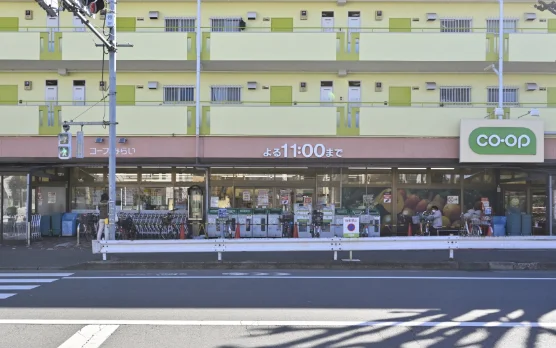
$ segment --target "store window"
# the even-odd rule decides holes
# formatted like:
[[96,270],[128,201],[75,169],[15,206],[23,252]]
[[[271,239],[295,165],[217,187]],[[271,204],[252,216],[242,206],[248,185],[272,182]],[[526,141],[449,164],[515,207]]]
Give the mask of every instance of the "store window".
[[106,181],[108,172],[106,167],[77,167],[71,169],[71,174],[74,185],[79,185],[93,183],[101,183]]
[[398,184],[427,184],[428,180],[427,179],[427,172],[426,168],[418,168],[406,169],[400,168],[398,172]]
[[461,175],[462,175],[465,184],[492,184],[495,182],[494,177],[494,171],[491,169],[482,169],[468,168],[466,169],[462,169]]
[[231,208],[233,200],[234,194],[233,187],[232,185],[226,186],[222,185],[217,186],[211,185],[210,204],[209,202],[211,208]]
[[288,168],[277,168],[275,178],[276,181],[291,181],[298,182],[303,181],[308,182],[312,181],[314,187],[314,182],[316,173],[314,169],[310,169],[305,167],[298,167],[294,168],[290,167]]
[[452,184],[460,184],[460,177],[459,170],[452,168],[431,168],[431,184],[443,184],[447,185]]
[[167,185],[172,183],[172,168],[166,167],[168,168],[152,167],[141,167],[141,183],[143,184],[147,183],[160,184]]
[[443,227],[450,228],[458,226],[461,218],[461,205],[462,199],[460,189],[456,188],[436,189],[406,188],[398,190],[398,202],[397,207],[402,210],[400,215],[406,218],[411,218],[431,209],[434,205],[442,212],[443,218]]
[[319,168],[316,175],[317,181],[316,201],[315,204],[316,209],[320,209],[324,207],[333,205],[336,207],[340,208],[340,184],[342,177],[341,173],[343,169],[337,168]]
[[226,181],[232,182],[234,179],[234,172],[235,172],[233,168],[211,168],[210,175],[210,180],[211,182]]
[[235,168],[234,181],[274,181],[275,177],[274,168],[255,168],[251,169]]

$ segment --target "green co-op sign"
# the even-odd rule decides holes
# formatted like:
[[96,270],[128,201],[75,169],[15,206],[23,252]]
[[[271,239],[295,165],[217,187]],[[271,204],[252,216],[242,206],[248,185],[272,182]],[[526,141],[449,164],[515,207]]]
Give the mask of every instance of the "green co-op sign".
[[527,128],[519,127],[480,127],[472,131],[469,137],[469,145],[472,151],[480,155],[536,155],[537,147],[537,139],[533,131]]

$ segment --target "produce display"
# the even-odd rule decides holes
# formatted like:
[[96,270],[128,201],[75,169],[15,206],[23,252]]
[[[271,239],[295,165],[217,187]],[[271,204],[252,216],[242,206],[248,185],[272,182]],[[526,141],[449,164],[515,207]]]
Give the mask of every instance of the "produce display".
[[[398,189],[398,197],[396,207],[397,212],[401,215],[411,217],[419,214],[425,211],[429,211],[433,206],[437,206],[442,213],[443,227],[459,228],[460,224],[461,210],[459,199],[459,190],[445,190],[441,191],[437,190],[415,189],[416,190],[402,189]],[[457,204],[448,202],[449,196],[458,197]]]

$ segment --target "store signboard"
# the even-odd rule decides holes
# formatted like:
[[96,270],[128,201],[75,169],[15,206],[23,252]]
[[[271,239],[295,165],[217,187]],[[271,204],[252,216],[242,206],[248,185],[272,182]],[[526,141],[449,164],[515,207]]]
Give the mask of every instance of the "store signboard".
[[544,162],[544,122],[541,120],[490,120],[462,119],[460,129],[460,162],[487,163],[540,163]]
[[279,147],[273,148],[267,147],[263,152],[263,157],[288,158],[343,158],[343,149],[339,148],[328,147],[323,144],[291,144],[285,143]]

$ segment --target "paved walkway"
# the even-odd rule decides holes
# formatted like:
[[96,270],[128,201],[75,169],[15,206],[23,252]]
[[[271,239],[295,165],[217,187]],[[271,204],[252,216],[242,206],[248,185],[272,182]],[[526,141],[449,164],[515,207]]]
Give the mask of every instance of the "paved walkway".
[[[101,261],[101,255],[92,255],[90,243],[76,247],[76,238],[46,238],[40,241],[35,242],[29,247],[21,244],[0,246],[0,269],[59,269],[74,266],[93,261]],[[556,263],[556,252],[551,250],[479,250],[475,251],[455,250],[455,260],[461,262],[483,262]],[[286,263],[290,264],[299,263],[323,264],[333,262],[333,252],[254,252],[252,253],[223,253],[224,262],[261,264],[268,263]],[[370,251],[368,252],[354,252],[352,256],[364,263],[394,263],[411,265],[439,263],[448,261],[448,251]],[[130,263],[213,263],[217,261],[216,253],[155,253],[151,254],[125,254],[111,255],[111,261]],[[347,252],[339,253],[339,259],[345,259],[349,257]]]

